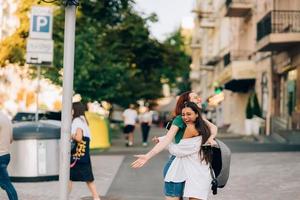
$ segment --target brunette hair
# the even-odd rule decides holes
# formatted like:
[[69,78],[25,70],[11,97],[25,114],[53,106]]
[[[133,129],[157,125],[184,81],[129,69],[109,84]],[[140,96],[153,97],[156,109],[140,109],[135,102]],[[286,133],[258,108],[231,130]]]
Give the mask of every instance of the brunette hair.
[[182,93],[179,97],[177,101],[175,109],[173,114],[174,116],[174,117],[178,115],[181,115],[181,112],[184,106],[184,102],[188,102],[190,99],[189,94],[190,96],[191,91],[187,91],[187,92]]
[[72,118],[73,120],[78,117],[83,116],[85,119],[88,124],[86,117],[85,116],[85,111],[87,111],[87,106],[84,104],[80,102],[75,102],[72,104],[73,114],[73,118]]
[[[201,110],[196,104],[192,102],[187,101],[183,103],[183,108],[181,109],[187,108],[191,108],[198,116],[195,121],[195,127],[197,131],[202,137],[201,146],[206,143],[209,137],[211,136],[211,132],[208,125],[207,124],[203,119],[201,115]],[[203,151],[201,147],[199,152],[201,159],[201,160],[205,160],[208,164],[209,159],[210,161],[210,156],[209,152],[207,152]]]

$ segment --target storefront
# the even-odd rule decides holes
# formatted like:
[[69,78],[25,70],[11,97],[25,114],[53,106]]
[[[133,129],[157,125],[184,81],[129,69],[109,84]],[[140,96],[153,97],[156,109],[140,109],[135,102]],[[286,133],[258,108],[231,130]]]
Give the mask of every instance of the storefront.
[[275,104],[275,112],[272,118],[272,131],[274,132],[282,130],[283,131],[288,130],[297,129],[297,123],[295,119],[297,119],[297,113],[300,113],[297,109],[297,102],[299,101],[297,98],[297,84],[299,69],[298,70],[295,61],[297,61],[294,56],[290,56],[294,52],[282,52],[282,53],[274,56],[273,60],[275,61],[274,66],[275,76],[277,80],[274,84],[276,85],[277,91],[276,91],[278,95],[274,95]]
[[[228,131],[233,133],[240,134],[246,134],[245,126],[246,114],[246,108],[248,100],[250,95],[250,91],[254,90],[256,75],[255,65],[253,61],[249,60],[242,61],[231,61],[216,78],[215,81],[218,85],[223,87],[224,99],[217,107],[216,110],[217,116],[222,116],[217,118],[218,126],[229,126]],[[218,119],[223,119],[219,121]]]

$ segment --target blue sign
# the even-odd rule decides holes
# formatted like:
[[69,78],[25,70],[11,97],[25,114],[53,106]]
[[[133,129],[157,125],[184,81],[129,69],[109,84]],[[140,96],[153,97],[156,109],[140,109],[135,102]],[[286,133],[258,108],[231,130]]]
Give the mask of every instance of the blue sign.
[[31,12],[30,30],[30,34],[29,37],[35,39],[52,39],[52,18],[53,20],[52,13],[52,9],[51,7],[37,6],[33,6]]
[[50,30],[50,16],[33,16],[33,27],[32,27],[34,32],[39,32],[48,33]]

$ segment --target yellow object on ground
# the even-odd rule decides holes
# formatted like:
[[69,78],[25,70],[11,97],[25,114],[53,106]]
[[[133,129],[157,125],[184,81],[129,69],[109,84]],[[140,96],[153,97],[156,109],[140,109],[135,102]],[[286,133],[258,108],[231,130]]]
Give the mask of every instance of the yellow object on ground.
[[103,148],[108,148],[110,147],[109,134],[109,129],[105,120],[105,118],[95,113],[89,112],[85,112],[85,115],[89,124],[89,126],[91,133],[90,149]]

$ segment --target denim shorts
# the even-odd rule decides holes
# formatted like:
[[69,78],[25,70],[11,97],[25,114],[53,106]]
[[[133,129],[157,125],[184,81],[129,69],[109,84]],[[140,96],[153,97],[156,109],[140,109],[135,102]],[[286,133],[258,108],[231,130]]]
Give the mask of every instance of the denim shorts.
[[[176,183],[174,182],[164,182],[164,192],[165,196],[174,197],[182,197],[183,195],[184,188],[185,182]],[[164,168],[163,173],[164,177],[165,177],[169,168],[171,164],[175,158],[176,157],[172,155],[169,159]]]

